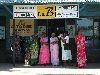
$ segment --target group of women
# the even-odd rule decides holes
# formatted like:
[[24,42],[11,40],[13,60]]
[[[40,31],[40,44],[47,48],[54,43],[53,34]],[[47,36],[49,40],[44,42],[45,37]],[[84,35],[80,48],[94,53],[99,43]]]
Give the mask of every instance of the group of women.
[[[47,65],[51,63],[51,64],[55,66],[59,65],[59,46],[58,41],[60,40],[62,52],[62,61],[64,61],[65,65],[67,60],[72,60],[71,49],[70,51],[69,44],[69,39],[68,32],[66,33],[67,32],[63,33],[56,37],[55,33],[52,33],[50,38],[46,37],[46,35],[47,34],[43,33],[40,39],[40,46],[41,44],[40,49],[38,52],[39,52],[38,55],[39,53],[38,58],[38,64],[45,65]],[[77,63],[79,64],[77,64],[79,68],[85,67],[86,65],[86,50],[85,52],[86,48],[86,44],[85,37],[81,32],[80,30],[79,32],[75,37],[75,42],[77,46]],[[48,40],[48,39],[50,39],[50,44]]]
[[[39,59],[39,64],[49,64],[50,63],[50,59],[53,66],[54,65],[59,65],[59,51],[58,38],[60,38],[61,45],[62,51],[62,59],[66,64],[66,60],[72,60],[71,50],[69,48],[69,39],[68,32],[66,33],[61,34],[57,37],[56,38],[55,33],[53,33],[51,34],[50,43],[50,50],[49,52],[49,47],[47,41],[48,43],[48,38],[45,37],[45,34],[43,34],[40,41],[41,41],[41,45]],[[83,35],[81,30],[79,31],[78,32],[78,33],[75,37],[75,41],[77,48],[77,66],[80,68],[82,68],[86,66],[86,43],[85,36]],[[51,59],[50,58],[51,56]]]
[[[52,36],[50,39],[50,48],[49,50],[48,39],[45,35],[45,33],[43,33],[41,39],[40,38],[41,45],[39,57],[39,64],[49,64],[50,63],[50,59],[53,66],[54,65],[59,65],[59,59],[58,54],[59,54],[58,50],[59,50],[58,42],[58,38],[56,36],[55,38],[55,33],[52,33],[51,37]],[[51,59],[49,58],[51,57]],[[50,56],[50,55],[51,55],[51,56]]]

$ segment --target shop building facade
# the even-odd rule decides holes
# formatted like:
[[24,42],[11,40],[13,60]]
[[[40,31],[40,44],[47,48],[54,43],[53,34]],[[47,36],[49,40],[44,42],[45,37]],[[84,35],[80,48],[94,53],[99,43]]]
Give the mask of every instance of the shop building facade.
[[[79,18],[68,18],[52,19],[33,19],[32,20],[30,24],[31,26],[33,23],[33,35],[35,31],[36,32],[39,32],[40,35],[42,30],[43,31],[47,33],[47,36],[51,36],[49,35],[53,32],[57,32],[57,34],[59,34],[61,30],[62,31],[64,30],[69,32],[72,46],[73,56],[73,61],[75,62],[76,49],[74,40],[74,36],[77,34],[77,30],[81,28],[83,28],[83,32],[86,37],[87,45],[87,56],[88,62],[100,62],[99,58],[100,56],[100,38],[99,40],[100,36],[100,4],[98,3],[64,3],[67,4],[79,4]],[[20,21],[19,25],[21,25],[30,20],[32,19],[30,19],[25,20],[23,19],[17,19],[13,20],[13,5],[15,4],[1,4],[0,7],[1,8],[0,13],[0,18],[1,30],[4,31],[0,33],[2,33],[1,37],[2,37],[0,40],[0,62],[12,62],[8,60],[10,59],[11,60],[12,55],[11,57],[10,42],[11,33],[12,31],[13,33],[13,28],[11,32],[11,23],[13,26],[13,24],[17,25],[18,24],[17,22],[17,20],[21,20]],[[37,5],[35,4],[23,4],[26,5]],[[24,35],[23,35],[23,37],[28,37]],[[20,5],[22,4],[18,4],[16,5]],[[16,24],[14,23],[17,23],[17,24]]]

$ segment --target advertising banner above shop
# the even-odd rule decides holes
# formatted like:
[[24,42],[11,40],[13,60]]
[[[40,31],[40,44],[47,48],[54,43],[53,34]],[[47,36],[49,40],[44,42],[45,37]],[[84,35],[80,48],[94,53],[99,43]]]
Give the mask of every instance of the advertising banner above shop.
[[29,18],[33,19],[31,18],[36,18],[37,14],[36,10],[37,12],[36,7],[37,6],[31,5],[14,5],[13,8],[13,18],[16,19],[20,18],[24,19],[22,18],[27,19],[31,19]]
[[55,6],[53,5],[38,5],[37,8],[37,19],[54,19],[55,17]]
[[68,4],[70,5],[66,4],[68,5],[57,5],[56,8],[56,17],[54,18],[79,18],[79,6],[74,4],[75,5]]
[[13,18],[16,19],[24,19],[22,18],[27,19],[49,19],[64,18],[79,18],[79,5],[77,4],[71,4],[61,5],[63,4],[59,5],[53,5],[55,4],[51,5],[14,5],[13,10]]

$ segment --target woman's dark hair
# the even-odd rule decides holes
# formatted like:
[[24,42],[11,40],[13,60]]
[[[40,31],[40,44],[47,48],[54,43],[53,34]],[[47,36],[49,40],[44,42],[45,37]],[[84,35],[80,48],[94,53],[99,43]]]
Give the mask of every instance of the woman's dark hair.
[[63,32],[66,33],[67,36],[69,36],[69,35],[68,31]]

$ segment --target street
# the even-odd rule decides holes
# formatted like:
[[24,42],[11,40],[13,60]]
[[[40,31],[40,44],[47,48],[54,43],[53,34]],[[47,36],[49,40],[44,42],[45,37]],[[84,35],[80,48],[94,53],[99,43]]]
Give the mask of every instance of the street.
[[4,64],[0,64],[0,75],[49,75],[47,74],[51,75],[49,74],[54,75],[59,75],[57,74],[62,75],[70,75],[68,74],[73,75],[80,75],[78,74],[83,75],[100,75],[100,64],[99,63],[95,63],[89,64],[88,65],[86,68],[82,69],[78,69],[77,67],[73,66],[64,66],[66,67],[62,66],[64,67],[60,66],[39,66],[41,65],[33,66],[26,66],[22,64],[16,64],[15,68],[12,64],[6,64],[2,63]]

